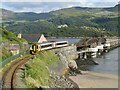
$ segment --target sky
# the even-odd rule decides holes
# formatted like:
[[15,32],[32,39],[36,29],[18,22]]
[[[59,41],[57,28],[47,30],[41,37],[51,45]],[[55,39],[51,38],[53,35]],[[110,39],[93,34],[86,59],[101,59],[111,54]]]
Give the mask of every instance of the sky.
[[2,8],[17,12],[34,12],[39,13],[48,12],[64,8],[74,7],[78,6],[77,7],[79,6],[80,7],[94,7],[94,8],[98,7],[96,8],[101,7],[113,7],[118,4],[119,0],[56,0],[58,1],[54,0],[2,0],[2,3],[0,4],[0,8]]

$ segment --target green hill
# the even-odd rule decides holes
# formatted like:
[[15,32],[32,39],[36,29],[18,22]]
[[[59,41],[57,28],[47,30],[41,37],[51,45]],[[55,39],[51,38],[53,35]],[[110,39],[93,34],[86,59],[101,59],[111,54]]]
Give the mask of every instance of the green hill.
[[30,21],[41,20],[50,18],[54,16],[55,15],[53,15],[49,13],[41,13],[27,12],[15,12],[8,10],[4,9],[0,9],[0,10],[2,13],[2,20],[5,21]]
[[[47,36],[67,36],[75,36],[73,37],[80,36],[101,36],[101,35],[104,29],[104,34],[108,33],[110,33],[106,35],[118,36],[118,18],[119,18],[118,14],[119,10],[118,11],[118,6],[120,6],[120,5],[116,5],[115,7],[105,8],[96,8],[80,7],[76,7],[66,8],[54,11],[52,11],[45,14],[53,15],[50,17],[45,18],[47,19],[42,18],[45,20],[40,20],[40,18],[37,20],[37,17],[33,17],[35,16],[35,13],[29,12],[31,16],[31,19],[24,16],[25,15],[29,13],[18,13],[21,14],[21,19],[18,20],[28,20],[28,22],[12,21],[14,22],[4,22],[3,25],[5,25],[8,30],[17,34],[20,33],[43,33]],[[68,27],[66,28],[62,28],[60,29],[56,28],[60,25],[64,25],[65,23]],[[90,31],[84,28],[81,29],[81,27],[91,27],[92,29]],[[97,30],[101,30],[99,33],[94,30],[95,27]],[[80,33],[76,33],[67,35],[68,33],[72,33],[74,32],[78,32]],[[10,14],[7,16],[11,16],[13,14]],[[76,27],[78,31],[74,31],[76,30]],[[11,11],[8,13],[12,13]],[[37,15],[42,15],[40,14],[39,14]],[[13,17],[16,18],[16,16]],[[22,17],[23,15],[24,17],[24,18]],[[67,34],[62,34],[65,33]],[[18,16],[20,16],[19,14]],[[33,21],[31,21],[32,19]],[[34,21],[35,19],[36,21]],[[59,35],[58,33],[59,31]],[[29,15],[28,16],[29,18]]]
[[82,7],[76,7],[66,8],[54,11],[50,12],[51,14],[56,15],[60,15],[73,16],[77,16],[90,15],[97,16],[95,15],[100,16],[117,16],[118,14],[118,7],[119,5],[114,6],[116,7],[104,8],[96,8]]
[[14,34],[23,33],[31,34],[34,33],[41,33],[48,32],[55,28],[56,28],[55,25],[50,22],[49,22],[45,20],[46,21],[35,21],[20,23],[12,24],[7,27],[6,28],[10,31],[16,33]]
[[2,40],[0,44],[3,43],[10,42],[12,45],[12,43],[16,44],[20,44],[19,45],[23,43],[21,42],[26,42],[26,40],[22,39],[20,39],[17,37],[16,36],[14,33],[10,32],[3,27],[0,27],[0,32],[3,32],[1,33],[0,34],[3,34],[1,35],[0,36],[2,36]]

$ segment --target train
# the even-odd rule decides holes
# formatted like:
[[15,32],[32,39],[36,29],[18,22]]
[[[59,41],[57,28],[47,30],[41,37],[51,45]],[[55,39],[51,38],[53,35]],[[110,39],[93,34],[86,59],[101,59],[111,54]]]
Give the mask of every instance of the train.
[[31,45],[30,48],[30,54],[36,54],[41,51],[52,49],[63,47],[67,47],[68,45],[68,41],[47,41],[49,42],[44,42]]

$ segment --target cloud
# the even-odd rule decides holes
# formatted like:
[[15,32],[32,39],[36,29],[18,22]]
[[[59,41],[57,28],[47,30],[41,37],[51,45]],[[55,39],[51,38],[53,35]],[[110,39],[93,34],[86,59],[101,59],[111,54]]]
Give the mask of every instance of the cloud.
[[[34,0],[34,2],[119,2],[119,0],[56,0],[58,1],[54,0]],[[5,1],[1,1],[4,2],[33,2],[33,0],[3,0]]]
[[78,6],[81,4],[74,2],[4,2],[1,4],[5,7],[3,8],[8,8],[14,11],[18,11],[23,12],[23,11],[34,12],[39,12],[37,13],[44,12],[48,12],[54,10],[61,9],[62,8],[66,8],[72,6]]
[[[34,2],[119,2],[119,0],[34,0]],[[2,0],[2,2],[33,2],[33,0]]]
[[[34,0],[34,2],[30,2],[32,1],[30,0],[27,2],[26,1],[28,0],[24,0],[26,2],[20,2],[21,1],[23,0],[20,0],[19,1],[18,3],[18,0],[13,0],[9,0],[9,2],[5,2],[8,0],[4,0],[4,2],[2,2],[2,6],[4,6],[1,8],[6,8],[6,9],[18,12],[35,12],[39,13],[43,12],[47,12],[60,9],[62,8],[75,7],[73,6],[88,7],[108,7],[115,6],[117,4],[117,0],[111,0],[115,2],[108,2],[108,0],[104,0],[104,2],[101,0],[91,0],[89,3],[88,0],[57,0],[57,2],[52,2],[50,0],[46,0],[42,1],[44,0],[39,0],[39,2],[35,2],[38,0]],[[44,2],[46,1],[50,1],[51,2]],[[61,2],[58,2],[59,1]]]

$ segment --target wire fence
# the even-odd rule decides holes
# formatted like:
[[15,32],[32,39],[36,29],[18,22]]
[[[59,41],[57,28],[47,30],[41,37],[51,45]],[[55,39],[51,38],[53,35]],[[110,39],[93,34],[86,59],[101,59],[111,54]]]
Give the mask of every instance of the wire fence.
[[2,62],[0,64],[0,70],[2,68],[11,61],[18,58],[22,55],[29,53],[29,51],[26,51],[22,52],[16,55],[10,57],[6,59]]

